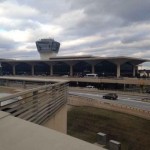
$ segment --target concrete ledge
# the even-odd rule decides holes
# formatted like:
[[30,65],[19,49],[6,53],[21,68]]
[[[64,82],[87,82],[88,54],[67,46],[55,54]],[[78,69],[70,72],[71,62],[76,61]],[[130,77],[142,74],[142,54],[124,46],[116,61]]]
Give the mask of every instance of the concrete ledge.
[[11,114],[1,111],[0,112],[0,119],[1,119],[10,115]]
[[2,112],[0,112],[0,116],[5,116],[3,119],[0,119],[0,149],[3,150],[51,150],[49,149],[56,150],[104,150],[103,148],[96,146],[86,142],[69,136],[58,132],[39,125],[30,122],[11,116],[6,114]]

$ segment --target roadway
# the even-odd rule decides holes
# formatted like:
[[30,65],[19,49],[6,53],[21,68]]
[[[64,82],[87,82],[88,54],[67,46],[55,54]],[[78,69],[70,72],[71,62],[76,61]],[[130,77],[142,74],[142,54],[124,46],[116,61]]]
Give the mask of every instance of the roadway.
[[117,100],[113,100],[103,99],[103,95],[107,93],[101,93],[97,94],[91,93],[77,92],[73,91],[69,91],[69,94],[75,95],[83,97],[92,98],[94,101],[94,99],[97,100],[103,101],[107,102],[106,101],[110,103],[115,103],[124,105],[129,106],[135,108],[141,109],[143,110],[150,111],[150,104],[149,102],[145,102],[141,101],[142,96],[141,98],[141,96],[137,96],[118,94],[118,98]]

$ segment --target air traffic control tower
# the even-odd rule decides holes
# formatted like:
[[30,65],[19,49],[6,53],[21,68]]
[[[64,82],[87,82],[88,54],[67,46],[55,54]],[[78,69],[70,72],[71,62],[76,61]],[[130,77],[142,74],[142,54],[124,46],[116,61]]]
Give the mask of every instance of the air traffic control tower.
[[49,38],[47,39],[43,39],[36,41],[36,46],[42,60],[46,60],[52,57],[55,57],[59,51],[60,43],[54,40],[54,39]]

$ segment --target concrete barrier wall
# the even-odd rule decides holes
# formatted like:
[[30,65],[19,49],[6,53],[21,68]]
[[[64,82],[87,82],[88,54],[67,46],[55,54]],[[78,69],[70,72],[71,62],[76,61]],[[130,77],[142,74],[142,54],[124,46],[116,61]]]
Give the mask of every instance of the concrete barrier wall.
[[100,108],[111,110],[119,112],[121,112],[137,116],[143,118],[150,120],[150,111],[148,111],[136,108],[131,107],[126,105],[113,103],[114,102],[110,103],[112,102],[107,102],[99,100],[95,100],[90,98],[87,98],[79,96],[72,95],[70,94],[68,98],[68,105],[79,106],[86,106]]
[[87,88],[83,87],[85,88],[81,87],[69,87],[69,90],[72,91],[88,92],[97,94],[102,93],[106,93],[117,92],[119,94],[126,96],[127,95],[128,96],[129,95],[142,97],[143,99],[143,96],[150,96],[150,94],[146,93],[140,93],[133,91],[128,92],[130,91],[121,91],[113,89],[114,90],[100,90],[96,88]]
[[[150,85],[150,79],[148,78],[143,79],[141,78],[124,78],[126,77],[122,78],[99,78],[101,77],[97,78],[99,77],[95,78],[93,78],[87,77],[89,78],[83,77],[84,78],[72,77],[61,77],[61,79],[68,79],[70,81],[77,82],[81,82],[96,83],[111,83],[126,84],[141,85]],[[51,77],[49,78],[53,78],[57,79],[56,78],[60,79],[60,77]]]

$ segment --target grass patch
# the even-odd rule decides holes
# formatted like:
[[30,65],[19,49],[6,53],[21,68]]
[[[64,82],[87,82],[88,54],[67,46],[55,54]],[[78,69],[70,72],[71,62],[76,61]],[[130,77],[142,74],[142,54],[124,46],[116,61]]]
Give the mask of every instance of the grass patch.
[[122,150],[150,150],[150,120],[146,120],[141,118],[126,114],[103,109],[94,108],[90,107],[75,107],[69,111],[68,112],[68,120],[67,124],[68,128],[68,134],[70,135],[89,142],[94,143],[96,142],[96,134],[99,132],[103,132],[107,134],[109,138],[109,139],[113,139],[121,142],[122,144]]

